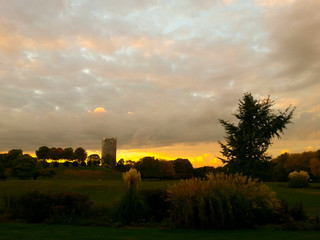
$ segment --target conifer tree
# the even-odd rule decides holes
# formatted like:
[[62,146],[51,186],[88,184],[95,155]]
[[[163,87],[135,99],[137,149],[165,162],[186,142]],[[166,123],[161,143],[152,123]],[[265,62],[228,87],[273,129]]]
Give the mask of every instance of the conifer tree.
[[276,112],[272,109],[274,102],[268,97],[267,99],[259,100],[254,99],[251,93],[245,93],[242,99],[239,103],[237,113],[233,114],[239,121],[237,125],[228,121],[223,120],[219,120],[226,132],[225,143],[219,142],[222,149],[221,152],[225,158],[220,158],[224,164],[226,162],[226,167],[231,173],[238,172],[254,177],[265,178],[266,172],[271,158],[266,152],[268,148],[272,143],[271,140],[275,137],[281,138],[281,135],[293,116],[294,109],[290,105],[284,112],[280,111]]

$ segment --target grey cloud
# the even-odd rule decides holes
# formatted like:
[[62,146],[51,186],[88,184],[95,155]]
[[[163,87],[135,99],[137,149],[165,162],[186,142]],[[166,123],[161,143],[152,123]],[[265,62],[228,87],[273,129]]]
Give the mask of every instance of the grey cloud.
[[318,12],[320,5],[318,1],[309,0],[307,1],[297,1],[291,6],[281,11],[270,15],[271,20],[269,21],[271,32],[270,38],[274,49],[270,55],[270,61],[279,66],[276,77],[288,83],[280,90],[286,90],[299,91],[301,88],[319,84],[318,80],[320,76],[317,70],[320,66],[320,59],[319,61],[320,49],[319,44],[320,38],[320,34],[318,30],[320,26],[320,18]]

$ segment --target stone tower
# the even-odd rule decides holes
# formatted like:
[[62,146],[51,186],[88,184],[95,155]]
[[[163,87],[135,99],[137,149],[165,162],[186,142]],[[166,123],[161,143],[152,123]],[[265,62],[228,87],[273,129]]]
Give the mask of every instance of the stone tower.
[[116,163],[116,154],[117,142],[117,138],[103,138],[102,141],[102,148],[101,155],[102,163],[104,166],[111,167],[115,167]]

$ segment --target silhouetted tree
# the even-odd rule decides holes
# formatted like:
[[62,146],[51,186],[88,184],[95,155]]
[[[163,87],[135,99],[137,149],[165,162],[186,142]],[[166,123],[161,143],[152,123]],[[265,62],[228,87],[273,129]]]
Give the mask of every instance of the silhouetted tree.
[[205,176],[209,173],[214,173],[216,172],[214,167],[210,166],[206,166],[202,167],[196,168],[194,170],[194,176],[199,178],[203,178],[203,179],[207,177]]
[[193,167],[189,160],[187,159],[183,159],[179,158],[173,161],[174,167],[176,173],[176,177],[179,179],[184,179],[193,177]]
[[126,172],[130,169],[126,169],[124,159],[120,159],[117,163],[116,166],[116,170],[118,171],[125,172]]
[[221,152],[225,158],[220,158],[227,166],[230,172],[238,172],[255,177],[265,178],[267,176],[261,176],[265,171],[270,169],[270,165],[269,161],[271,157],[266,152],[268,148],[272,143],[270,140],[276,136],[278,139],[288,123],[291,123],[291,119],[294,111],[290,106],[283,112],[275,113],[271,108],[275,103],[268,97],[267,99],[259,100],[254,99],[250,93],[245,93],[242,99],[239,103],[238,110],[234,115],[239,121],[237,125],[224,120],[219,120],[226,131],[226,143],[222,143],[219,141],[222,151]]
[[135,168],[141,173],[141,177],[144,178],[155,178],[159,179],[161,176],[161,172],[159,160],[158,160],[153,157],[145,157],[141,159],[135,164]]
[[75,158],[73,148],[69,147],[68,148],[64,148],[63,155],[62,153],[63,159],[72,160]]
[[69,167],[70,166],[70,162],[68,161],[64,161],[63,164],[64,167]]
[[19,157],[23,156],[23,151],[20,149],[13,149],[9,151],[6,156],[6,164],[8,168],[10,168],[14,165],[12,165],[14,160],[18,158]]
[[44,146],[40,147],[37,151],[36,149],[36,155],[38,159],[45,160],[50,159],[50,148],[46,146]]
[[34,178],[37,171],[37,159],[30,156],[31,155],[25,154],[21,156],[20,156],[13,160],[12,168],[11,173],[12,176],[21,179],[29,179]]
[[7,166],[6,161],[7,154],[0,154],[0,179],[5,179],[7,178],[6,171]]
[[160,170],[161,174],[161,179],[171,179],[175,178],[176,174],[173,161],[160,160],[159,163]]
[[74,152],[75,159],[79,160],[77,161],[80,162],[85,161],[87,158],[87,152],[82,147],[78,147]]
[[100,164],[100,156],[97,154],[92,154],[88,156],[87,163],[88,166],[93,166],[91,165],[95,166],[99,166]]
[[72,164],[73,167],[78,167],[79,166],[79,162],[77,161],[73,161]]
[[55,160],[59,160],[61,158],[60,153],[60,152],[57,148],[53,147],[51,149],[50,147],[49,155],[50,159]]

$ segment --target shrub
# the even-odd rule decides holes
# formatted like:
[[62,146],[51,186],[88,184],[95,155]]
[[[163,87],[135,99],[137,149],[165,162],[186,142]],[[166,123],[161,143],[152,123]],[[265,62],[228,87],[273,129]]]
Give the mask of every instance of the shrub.
[[42,161],[38,161],[38,164],[40,168],[49,168],[50,166],[50,164],[45,160],[40,160]]
[[301,202],[296,202],[293,206],[289,207],[289,205],[287,201],[283,199],[281,199],[281,201],[278,210],[277,208],[276,219],[276,223],[281,224],[291,224],[292,222],[299,221],[303,221],[307,220],[307,216],[303,206]]
[[4,210],[11,218],[16,219],[21,219],[33,223],[38,223],[42,222],[50,216],[50,212],[51,200],[49,196],[45,194],[41,193],[37,191],[32,191],[34,192],[29,192],[24,194],[20,196],[14,195],[4,197]]
[[271,220],[279,202],[275,197],[275,193],[270,190],[265,184],[259,182],[255,179],[237,174],[233,175],[227,175],[223,173],[214,174],[210,173],[207,176],[207,180],[203,180],[196,178],[181,181],[176,185],[170,187],[168,191],[168,200],[170,203],[170,218],[172,223],[175,223],[182,227],[221,229],[241,228],[265,223]]
[[138,192],[138,188],[141,183],[141,175],[137,170],[132,168],[127,172],[123,174],[123,178],[126,189],[126,192],[119,205],[117,210],[117,214],[120,221],[126,224],[129,223],[142,221],[146,216],[147,212],[145,204],[142,198]]
[[3,202],[3,212],[7,214],[11,218],[24,220],[31,223],[39,223],[47,221],[54,222],[58,219],[64,219],[71,220],[75,217],[83,216],[89,210],[92,203],[88,198],[88,197],[80,194],[68,193],[53,194],[41,193],[37,191],[28,192],[19,196],[15,195],[5,196]]
[[87,166],[86,162],[85,161],[81,161],[80,166],[83,167]]
[[303,221],[307,219],[307,216],[303,206],[301,202],[297,202],[296,204],[289,209],[289,213],[295,221]]
[[73,167],[78,167],[79,166],[79,162],[77,161],[73,161],[72,164]]
[[309,181],[308,183],[309,178],[309,174],[308,173],[304,171],[299,171],[301,172],[294,171],[289,174],[289,187],[295,188],[299,188],[308,187],[309,185]]
[[169,202],[165,200],[168,198],[168,194],[166,190],[162,189],[158,188],[160,189],[152,189],[144,190],[140,192],[146,203],[148,212],[148,216],[149,220],[157,222],[161,222],[169,217]]
[[69,167],[70,166],[70,162],[69,161],[65,161],[63,164],[64,167]]
[[59,167],[59,163],[57,161],[53,161],[52,163],[52,167],[56,168]]
[[26,179],[32,179],[34,176],[36,172],[37,168],[37,160],[34,158],[28,155],[24,155],[22,156],[17,158],[13,160],[11,172],[11,176],[15,178],[17,178],[21,180]]
[[58,194],[55,194],[51,195],[52,201],[51,212],[54,217],[60,216],[74,218],[72,217],[82,216],[86,213],[92,204],[93,203],[89,200],[88,196],[76,193],[62,193]]

